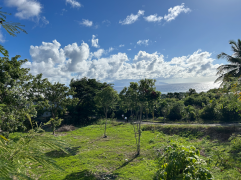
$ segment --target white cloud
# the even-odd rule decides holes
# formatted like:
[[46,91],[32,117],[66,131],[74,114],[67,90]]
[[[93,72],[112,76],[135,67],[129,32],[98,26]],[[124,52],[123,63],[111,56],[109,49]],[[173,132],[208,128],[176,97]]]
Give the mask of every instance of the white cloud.
[[143,13],[146,11],[141,10],[140,9],[136,15],[132,14],[126,17],[126,19],[122,21],[120,19],[119,23],[123,25],[131,24],[138,20],[139,17],[145,14]]
[[122,44],[120,45],[118,46],[120,47],[124,47],[126,45]]
[[5,4],[10,7],[16,7],[18,12],[14,15],[22,19],[28,19],[38,17],[40,15],[42,8],[41,4],[36,0],[5,0]]
[[186,13],[190,12],[191,10],[190,8],[186,8],[184,7],[184,3],[180,4],[182,5],[174,6],[173,8],[169,8],[168,11],[168,15],[166,15],[164,16],[164,20],[166,20],[168,22],[174,20],[179,14],[183,12]]
[[49,22],[46,18],[47,17],[43,16],[41,18],[42,22],[46,25],[50,23]]
[[89,45],[83,42],[79,47],[76,42],[71,45],[69,45],[65,46],[64,51],[65,55],[68,59],[68,63],[63,66],[62,65],[62,70],[69,72],[75,72],[79,71],[80,72],[85,71],[85,69],[87,66],[86,62],[90,54]]
[[108,51],[109,52],[113,51],[115,49],[112,47],[110,47]]
[[80,24],[85,26],[90,27],[93,25],[93,22],[88,20],[89,19],[83,19],[81,23],[80,21]]
[[131,51],[131,49],[126,49],[129,51]]
[[2,43],[6,42],[5,41],[4,37],[1,31],[1,25],[0,27],[0,42]]
[[33,61],[37,63],[42,62],[47,62],[50,58],[53,63],[63,63],[65,60],[65,54],[63,49],[60,49],[61,44],[55,40],[51,43],[42,42],[42,45],[38,46],[30,46],[30,54],[32,58]]
[[146,17],[144,17],[145,20],[149,22],[159,22],[164,18],[161,16],[158,17],[157,14],[153,14],[155,15],[150,15]]
[[80,45],[73,43],[61,48],[61,44],[56,40],[50,43],[44,42],[39,46],[30,46],[30,53],[32,61],[25,64],[24,67],[30,68],[32,74],[43,73],[43,76],[53,82],[58,81],[68,85],[72,78],[79,78],[86,77],[109,82],[111,81],[124,80],[138,80],[144,78],[154,78],[160,81],[174,81],[177,79],[187,80],[192,78],[201,79],[215,77],[216,69],[220,64],[213,64],[214,59],[211,58],[211,53],[199,50],[190,55],[172,58],[170,61],[165,61],[164,56],[161,54],[156,52],[151,54],[144,51],[140,51],[135,55],[133,59],[128,58],[127,54],[119,52],[120,53],[113,54],[107,57],[101,57],[109,50],[99,49],[94,52],[90,52],[89,45],[84,42]]
[[93,55],[93,57],[100,58],[105,52],[105,50],[103,49],[99,49],[91,55]]
[[149,45],[148,42],[149,44],[149,39],[147,40],[140,40],[136,43],[139,45],[143,45],[148,46]]
[[92,36],[92,40],[91,40],[93,48],[94,47],[99,48],[98,42],[99,40],[94,38],[97,36],[93,35]]
[[77,8],[82,6],[78,1],[74,0],[66,0],[66,3],[69,3],[74,9],[76,7]]

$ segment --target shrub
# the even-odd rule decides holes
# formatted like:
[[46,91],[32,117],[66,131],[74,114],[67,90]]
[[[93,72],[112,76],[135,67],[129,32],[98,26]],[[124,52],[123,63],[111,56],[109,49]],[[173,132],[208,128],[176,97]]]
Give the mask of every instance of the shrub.
[[240,153],[241,151],[241,135],[236,135],[238,136],[233,135],[228,139],[232,142],[230,142],[231,152],[238,153]]
[[186,107],[185,106],[186,117],[187,119],[192,121],[196,119],[197,119],[198,115],[198,112],[193,106],[189,105]]
[[197,95],[199,96],[195,95],[191,95],[193,96],[187,96],[189,97],[185,98],[184,102],[185,106],[191,105],[195,105],[201,107],[203,106],[204,105],[202,104],[207,105],[210,100],[209,97],[208,97],[204,95]]
[[231,95],[227,95],[221,98],[220,97],[219,103],[220,119],[223,121],[238,121],[240,120],[240,116],[239,112],[241,109],[241,104],[237,97],[233,94],[229,94]]
[[171,120],[179,120],[183,118],[184,114],[184,105],[182,101],[177,101],[179,102],[175,102],[170,109],[170,114],[169,112],[168,118]]
[[158,166],[157,179],[167,180],[176,179],[194,179],[209,180],[213,179],[213,177],[210,172],[206,169],[205,170],[204,166],[206,163],[205,161],[199,158],[200,154],[198,150],[194,147],[193,146],[189,147],[186,147],[175,144],[171,145],[173,146],[168,146],[164,148],[164,153],[160,156],[158,156]]
[[45,125],[51,124],[52,129],[53,133],[54,136],[56,129],[56,127],[61,125],[61,123],[63,120],[63,119],[56,117],[55,118],[51,118]]
[[214,100],[210,100],[210,103],[205,106],[204,107],[201,111],[200,109],[200,117],[205,120],[213,120],[218,119],[218,115],[219,113],[216,107],[217,103],[215,99]]
[[58,128],[57,132],[65,132],[72,131],[76,129],[73,125],[65,125],[61,126],[60,128]]

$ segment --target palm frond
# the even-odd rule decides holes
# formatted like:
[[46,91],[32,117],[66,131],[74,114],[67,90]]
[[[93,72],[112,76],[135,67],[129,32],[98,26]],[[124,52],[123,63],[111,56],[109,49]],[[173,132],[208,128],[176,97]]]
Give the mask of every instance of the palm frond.
[[24,27],[26,26],[19,24],[21,23],[9,22],[4,22],[3,21],[2,26],[11,36],[17,36],[15,35],[21,32],[21,31],[27,34],[27,32],[23,29],[20,27]]
[[[0,15],[2,19],[6,19],[5,13],[7,15],[12,15],[9,13],[0,11],[0,14]],[[0,9],[1,11],[2,7],[0,7]]]
[[233,71],[232,70],[237,68],[237,66],[235,65],[222,65],[217,68],[218,72],[215,74],[217,75],[225,73],[229,71]]
[[[43,168],[55,168],[59,170],[64,170],[58,166],[53,159],[45,155],[45,152],[51,150],[61,150],[65,152],[65,153],[69,153],[67,149],[68,145],[63,141],[56,139],[56,137],[48,136],[41,136],[36,133],[31,133],[27,135],[20,137],[16,139],[7,141],[3,138],[0,138],[0,178],[10,178],[13,176],[17,177],[20,179],[31,179],[26,174],[26,170],[30,171],[34,174],[28,167],[31,165],[38,165],[36,164],[42,165]],[[18,173],[17,168],[19,171]]]
[[218,59],[222,58],[226,58],[226,60],[228,56],[229,58],[229,55],[223,52],[221,52],[221,53],[217,55],[217,56]]
[[241,50],[241,40],[239,38],[238,41],[238,49]]
[[0,53],[4,55],[4,56],[8,56],[9,54],[7,50],[1,45],[0,46]]
[[229,43],[230,44],[231,44],[233,48],[235,46],[236,49],[239,49],[238,45],[234,40],[230,40]]
[[[17,36],[15,35],[21,32],[21,31],[27,34],[27,32],[23,29],[21,28],[24,27],[26,26],[20,24],[20,23],[11,22],[7,22],[6,19],[6,15],[11,15],[11,14],[4,12],[0,11],[0,23],[5,30],[12,36]],[[1,7],[0,7],[1,10],[3,8]]]

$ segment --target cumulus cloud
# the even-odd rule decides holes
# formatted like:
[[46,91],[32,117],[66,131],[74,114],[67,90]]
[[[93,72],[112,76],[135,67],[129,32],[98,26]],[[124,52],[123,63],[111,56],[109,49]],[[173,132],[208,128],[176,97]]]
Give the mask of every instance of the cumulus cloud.
[[186,8],[183,6],[185,6],[183,2],[181,5],[175,6],[173,8],[169,8],[168,10],[168,14],[164,16],[164,20],[166,20],[168,22],[174,20],[175,20],[175,19],[179,14],[183,12],[186,13],[190,12],[191,10],[190,8]]
[[126,17],[126,19],[122,21],[120,19],[119,23],[123,25],[126,25],[131,24],[137,21],[140,16],[144,15],[144,12],[146,11],[141,10],[140,9],[136,15],[132,14]]
[[94,47],[99,48],[98,42],[99,40],[94,38],[97,36],[93,35],[92,36],[92,40],[91,40],[93,48]]
[[118,46],[120,47],[124,47],[126,45],[122,44],[120,45]]
[[38,46],[30,46],[30,54],[32,58],[33,61],[38,63],[41,62],[46,62],[50,60],[54,63],[62,63],[64,62],[66,57],[65,58],[64,50],[59,48],[61,47],[61,45],[57,40],[53,40],[53,42],[52,43],[42,42],[42,45]]
[[16,7],[18,12],[14,15],[22,19],[28,19],[32,18],[37,17],[40,15],[42,8],[41,4],[36,0],[5,0],[5,4],[10,7]]
[[96,52],[92,53],[92,57],[100,58],[105,52],[105,50],[103,49],[98,49]]
[[93,25],[93,22],[87,19],[83,19],[81,23],[80,21],[80,24],[85,26],[90,27]]
[[62,66],[62,70],[64,71],[71,72],[77,72],[77,71],[81,72],[86,70],[84,69],[88,67],[87,63],[86,59],[87,60],[90,54],[89,45],[83,42],[79,47],[76,42],[71,45],[69,45],[65,46],[64,51],[65,55],[68,59],[66,64],[64,65],[66,66]]
[[146,17],[144,17],[145,20],[149,22],[159,22],[164,18],[161,16],[157,16],[157,14],[153,14],[155,15],[150,15]]
[[44,42],[39,46],[31,46],[30,48],[31,62],[26,63],[24,67],[30,68],[32,74],[44,73],[42,75],[53,82],[57,81],[68,84],[72,78],[80,78],[85,77],[111,82],[119,80],[138,80],[144,78],[154,78],[158,80],[169,80],[193,78],[207,78],[214,77],[216,73],[216,68],[221,64],[213,64],[214,59],[211,58],[211,53],[204,51],[198,50],[190,55],[172,58],[170,61],[165,61],[165,56],[157,52],[153,53],[149,53],[145,51],[140,51],[135,55],[133,59],[129,58],[126,53],[121,53],[121,52],[104,57],[102,56],[109,50],[99,49],[95,52],[91,52],[88,44],[84,42],[81,44],[73,43],[61,48],[61,44],[56,40],[52,42]]
[[78,1],[74,0],[66,0],[66,3],[69,4],[74,8],[76,7],[77,8],[82,6]]
[[147,40],[140,40],[136,43],[139,45],[143,45],[148,46],[149,45],[148,42],[149,44],[149,39]]

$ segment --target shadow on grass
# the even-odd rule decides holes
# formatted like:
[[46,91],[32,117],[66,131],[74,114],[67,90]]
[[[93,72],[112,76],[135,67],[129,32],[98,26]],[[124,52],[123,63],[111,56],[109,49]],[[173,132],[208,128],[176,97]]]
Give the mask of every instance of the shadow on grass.
[[115,180],[117,177],[117,175],[102,173],[98,173],[94,174],[88,170],[86,168],[85,170],[78,172],[74,172],[68,175],[63,179],[66,180],[98,180],[102,179]]
[[72,147],[72,148],[67,150],[69,153],[68,154],[61,150],[57,150],[51,151],[47,153],[44,154],[48,157],[55,158],[66,157],[73,156],[77,154],[80,147],[80,146],[77,147]]
[[92,173],[87,170],[85,170],[78,172],[74,172],[68,175],[63,179],[65,180],[97,180],[97,179]]
[[130,163],[131,162],[138,157],[137,153],[136,155],[134,155],[131,159],[124,163],[119,167],[115,170],[118,170],[124,167]]

